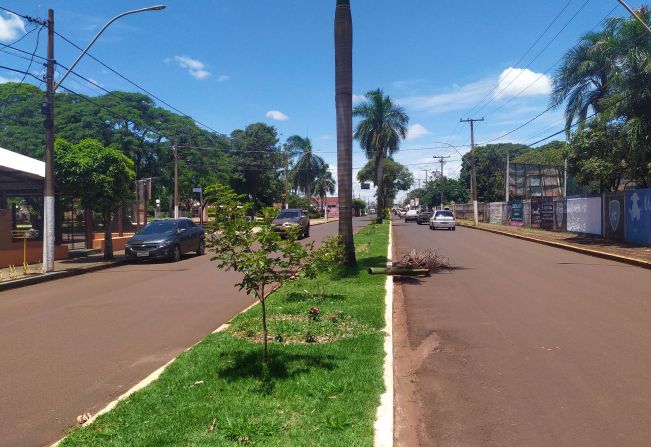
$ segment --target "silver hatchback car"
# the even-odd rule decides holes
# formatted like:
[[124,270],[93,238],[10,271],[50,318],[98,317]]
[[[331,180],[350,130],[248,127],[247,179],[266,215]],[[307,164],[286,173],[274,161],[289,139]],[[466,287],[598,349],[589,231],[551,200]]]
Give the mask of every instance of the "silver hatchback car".
[[435,211],[429,222],[429,226],[431,230],[440,229],[446,229],[454,231],[456,227],[456,220],[452,211],[446,210],[438,210],[440,211]]

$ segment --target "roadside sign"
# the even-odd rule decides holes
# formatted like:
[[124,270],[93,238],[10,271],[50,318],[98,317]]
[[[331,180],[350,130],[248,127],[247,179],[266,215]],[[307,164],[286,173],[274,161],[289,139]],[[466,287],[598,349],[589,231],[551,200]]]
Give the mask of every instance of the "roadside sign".
[[192,192],[198,193],[202,193],[202,188],[200,187],[193,187],[192,190]]

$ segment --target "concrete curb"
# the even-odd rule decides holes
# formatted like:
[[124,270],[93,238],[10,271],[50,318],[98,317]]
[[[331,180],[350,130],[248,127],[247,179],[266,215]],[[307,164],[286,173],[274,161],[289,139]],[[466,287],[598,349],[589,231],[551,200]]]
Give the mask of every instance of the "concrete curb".
[[[383,370],[383,375],[385,386],[385,392],[381,395],[379,408],[377,408],[376,419],[374,425],[374,447],[392,447],[394,436],[394,394],[393,371],[393,289],[393,276],[387,274],[385,285],[385,331],[384,346],[385,356]],[[387,257],[388,264],[391,264],[392,258],[392,225],[389,219],[389,239]]]
[[52,272],[36,276],[24,278],[16,280],[11,280],[0,284],[0,292],[8,290],[22,287],[41,283],[70,277],[102,270],[113,267],[121,266],[128,263],[127,259],[109,262],[88,267],[79,267],[66,270]]
[[461,223],[457,222],[457,225],[462,227],[475,229],[527,241],[567,250],[591,256],[629,264],[648,269],[651,269],[651,262],[645,261],[640,259],[628,257],[600,251],[575,246],[555,241],[548,241],[528,236],[521,235],[495,229],[471,225]]

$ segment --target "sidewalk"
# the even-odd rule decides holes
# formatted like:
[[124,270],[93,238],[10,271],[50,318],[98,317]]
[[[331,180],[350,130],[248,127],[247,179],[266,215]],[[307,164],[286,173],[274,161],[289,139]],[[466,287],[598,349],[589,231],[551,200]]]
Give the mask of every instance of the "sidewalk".
[[0,291],[6,290],[47,281],[76,275],[98,270],[125,263],[124,250],[114,252],[114,259],[109,261],[103,259],[103,253],[94,254],[84,257],[71,259],[59,260],[54,262],[54,271],[46,274],[38,273],[42,265],[29,265],[30,273],[24,274],[22,266],[15,266],[15,273],[12,273],[9,268],[4,268],[0,269]]
[[479,223],[477,227],[470,221],[458,220],[457,225],[472,228],[531,241],[595,256],[635,265],[651,269],[651,247],[638,246],[594,236],[570,233],[549,231],[526,227],[508,226],[496,224]]

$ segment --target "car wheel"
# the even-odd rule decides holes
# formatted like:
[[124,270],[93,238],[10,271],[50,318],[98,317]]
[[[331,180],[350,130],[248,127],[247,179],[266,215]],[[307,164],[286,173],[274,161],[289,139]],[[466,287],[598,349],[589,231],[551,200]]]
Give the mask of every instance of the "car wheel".
[[201,256],[205,254],[205,242],[202,238],[200,241],[196,251],[196,254]]
[[310,236],[310,230],[308,226],[308,229],[305,231],[304,236],[305,238],[309,238]]
[[173,262],[178,262],[181,258],[181,251],[179,246],[177,245],[175,245],[172,251],[171,260]]
[[421,225],[421,222],[417,220],[418,221],[416,221],[418,225]]
[[456,229],[456,227],[452,227],[452,231],[455,231]]

